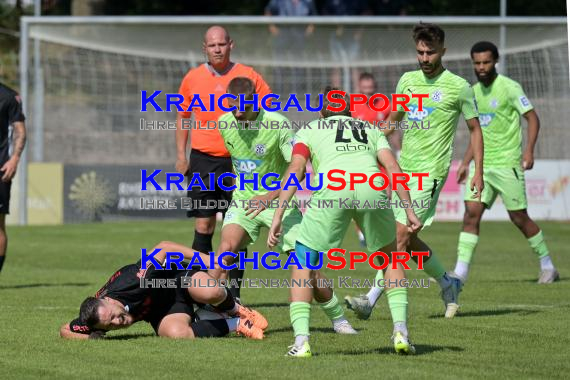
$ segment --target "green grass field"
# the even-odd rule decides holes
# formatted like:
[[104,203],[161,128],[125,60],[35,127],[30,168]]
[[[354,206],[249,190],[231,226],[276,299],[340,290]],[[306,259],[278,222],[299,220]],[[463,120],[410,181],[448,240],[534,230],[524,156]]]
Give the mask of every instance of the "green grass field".
[[[266,315],[271,326],[264,341],[253,341],[234,336],[226,338],[188,341],[174,341],[155,337],[149,324],[140,323],[127,330],[110,333],[107,339],[96,341],[63,341],[58,334],[59,326],[76,316],[80,302],[99,288],[117,268],[140,259],[140,247],[151,247],[162,239],[190,244],[192,222],[183,220],[177,222],[152,222],[72,225],[53,227],[9,227],[10,244],[7,262],[0,276],[0,379],[23,378],[181,378],[204,379],[220,376],[242,378],[442,378],[567,378],[570,367],[570,316],[570,258],[568,249],[570,224],[542,222],[554,261],[562,275],[562,281],[552,285],[537,285],[538,264],[526,241],[510,223],[487,222],[482,225],[482,236],[468,284],[462,293],[460,314],[454,320],[445,320],[438,286],[434,284],[428,289],[411,289],[409,297],[410,334],[419,353],[414,357],[402,357],[394,354],[390,343],[391,321],[385,297],[381,298],[370,320],[359,322],[349,310],[346,314],[360,334],[356,336],[334,335],[322,311],[314,306],[312,314],[312,347],[316,354],[312,359],[295,359],[283,357],[288,345],[292,343],[292,331],[289,325],[288,289],[245,289],[242,294],[244,301]],[[452,269],[460,224],[456,223],[437,223],[424,233],[425,240],[438,252],[446,266]],[[324,271],[335,283],[339,275],[373,279],[373,270],[363,264],[355,271]],[[247,275],[253,278],[288,277],[285,271],[251,271]],[[356,235],[349,230],[343,248],[358,249]],[[338,297],[365,292],[365,289],[337,289]],[[408,273],[410,278],[426,278],[423,273],[413,270]],[[263,250],[265,239],[263,235],[255,249]]]

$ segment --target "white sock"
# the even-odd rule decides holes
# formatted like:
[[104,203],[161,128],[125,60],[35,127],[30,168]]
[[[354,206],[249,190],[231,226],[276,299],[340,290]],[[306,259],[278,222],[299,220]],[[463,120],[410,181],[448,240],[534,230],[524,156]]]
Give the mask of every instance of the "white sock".
[[349,323],[347,319],[344,316],[333,320],[332,319],[333,327],[333,328],[336,327],[341,324],[345,323]]
[[394,324],[394,333],[399,332],[403,334],[406,338],[408,336],[408,332],[406,322],[397,322],[395,323]]
[[437,280],[437,281],[442,289],[445,289],[450,286],[451,282],[446,272],[441,278]]
[[364,233],[363,235],[362,231],[358,231],[358,236],[360,241],[361,241],[365,240]]
[[305,335],[297,335],[295,338],[295,346],[300,347],[305,343],[303,342],[308,342],[309,340],[309,336]]
[[548,255],[545,256],[540,258],[540,262],[541,270],[553,270],[555,269],[552,261],[550,256]]
[[230,332],[232,332],[236,331],[239,323],[240,318],[230,318],[225,320],[228,326]]
[[455,274],[461,278],[465,281],[467,279],[469,270],[469,264],[461,261],[457,261],[456,266],[454,270]]
[[369,304],[373,307],[381,295],[383,290],[382,288],[376,287],[372,287],[367,294],[367,296],[369,300]]

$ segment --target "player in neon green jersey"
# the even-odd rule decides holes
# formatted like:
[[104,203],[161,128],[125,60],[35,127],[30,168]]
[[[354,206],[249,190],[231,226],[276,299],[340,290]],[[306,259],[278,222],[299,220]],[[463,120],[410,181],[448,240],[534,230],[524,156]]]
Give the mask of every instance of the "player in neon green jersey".
[[[425,227],[431,225],[435,215],[439,195],[447,178],[453,151],[453,141],[460,115],[463,114],[470,132],[475,162],[474,174],[469,187],[476,190],[476,196],[480,195],[483,188],[482,170],[483,150],[482,134],[478,119],[478,114],[472,89],[466,80],[450,72],[442,65],[442,57],[445,52],[444,42],[446,34],[438,25],[421,23],[414,28],[413,34],[420,70],[405,73],[399,80],[396,93],[415,94],[429,94],[429,98],[423,100],[423,112],[418,109],[418,100],[414,98],[407,113],[400,104],[397,111],[390,114],[389,121],[400,121],[405,118],[409,123],[422,121],[430,126],[429,130],[417,129],[404,130],[401,154],[399,162],[404,172],[429,172],[429,178],[423,180],[423,190],[419,190],[417,178],[409,183],[411,198],[415,201],[430,201],[430,207],[426,209],[414,209]],[[418,237],[418,233],[410,233],[407,228],[405,215],[401,209],[394,209],[397,225],[397,242],[399,251],[429,251],[430,255],[424,262],[424,272],[436,279],[441,288],[446,318],[453,318],[458,308],[458,295],[462,286],[460,279],[449,276],[432,249]],[[374,287],[366,295],[346,298],[347,305],[356,312],[359,318],[366,319],[370,316],[373,307],[382,292],[382,288]]]
[[[319,252],[325,252],[332,248],[339,248],[350,222],[353,218],[364,234],[370,252],[382,251],[389,255],[396,250],[395,240],[396,236],[395,221],[392,209],[372,208],[346,208],[337,199],[350,199],[354,205],[357,200],[362,205],[388,200],[385,191],[376,191],[368,183],[356,184],[352,191],[348,188],[336,191],[327,188],[329,181],[325,174],[322,188],[314,192],[311,199],[313,206],[306,210],[297,239],[295,253],[303,268],[293,267],[291,276],[293,281],[312,282],[321,277],[320,271],[307,268],[309,263],[314,267],[319,261]],[[332,90],[328,87],[323,95],[323,107],[320,112],[322,119],[314,121],[306,128],[297,132],[293,156],[285,177],[293,174],[300,180],[305,174],[309,157],[315,173],[326,173],[333,169],[343,170],[348,173],[353,172],[365,173],[368,177],[379,172],[378,161],[387,169],[390,178],[392,173],[401,171],[384,135],[379,129],[365,129],[362,122],[350,117],[348,96],[345,96],[346,108],[338,113],[325,109],[328,105],[327,94]],[[291,290],[290,314],[295,336],[295,343],[290,347],[287,355],[295,357],[311,357],[309,342],[310,303],[314,295],[318,302],[319,294],[309,287],[293,286]],[[387,295],[394,324],[393,344],[397,353],[412,354],[415,350],[408,340],[407,323],[407,288],[388,283]],[[268,246],[274,246],[279,243],[282,227],[282,219],[289,211],[285,208],[277,208],[268,236]],[[421,222],[410,207],[405,210],[410,231],[421,229]],[[386,269],[386,281],[405,279],[403,267],[399,264],[397,269]],[[294,197],[296,186],[282,190],[279,197],[280,205]],[[410,202],[409,193],[400,186],[397,191],[403,200]],[[328,125],[337,124],[336,128],[318,128],[324,119]],[[376,186],[382,186],[382,179],[375,181]],[[328,200],[332,202],[331,206],[321,206]]]
[[[459,236],[458,257],[454,273],[464,281],[467,279],[471,259],[479,238],[479,225],[485,208],[491,208],[496,198],[500,195],[512,221],[528,240],[529,244],[540,260],[539,284],[550,283],[559,280],[559,274],[552,263],[543,233],[535,222],[528,216],[524,171],[532,169],[534,162],[534,147],[537,140],[540,125],[537,115],[519,83],[503,75],[498,74],[495,67],[499,58],[498,48],[490,42],[483,41],[475,44],[471,50],[471,57],[478,82],[473,86],[479,109],[484,141],[484,177],[485,187],[479,203],[473,200],[468,190],[465,195],[465,211],[462,231]],[[458,182],[463,182],[467,176],[469,162],[472,158],[472,149],[468,148],[461,166],[458,171]],[[526,149],[522,152],[522,133],[520,121],[521,114],[528,122],[528,135]]]
[[[253,105],[245,105],[245,112],[239,112],[239,101],[229,99],[229,107],[236,106],[238,110],[223,115],[219,118],[218,129],[231,156],[235,172],[247,174],[245,179],[253,179],[253,173],[257,173],[260,179],[267,173],[276,173],[281,176],[272,180],[281,180],[291,158],[293,135],[291,124],[287,118],[277,112],[253,111]],[[262,227],[270,228],[275,209],[264,209],[266,202],[278,198],[280,190],[269,191],[260,186],[257,191],[253,183],[244,182],[244,191],[240,190],[240,181],[238,176],[237,187],[233,194],[233,200],[225,216],[221,234],[221,240],[217,253],[228,251],[235,252],[248,244],[256,241]],[[331,319],[335,332],[342,334],[353,334],[357,333],[346,319],[343,310],[330,288],[317,288],[319,295],[319,302],[326,315]],[[283,221],[284,236],[282,244],[277,245],[284,253],[294,249],[299,226],[302,219],[302,213],[295,207],[286,211]],[[249,78],[238,77],[230,81],[227,92],[235,95],[244,94],[245,99],[252,100],[255,89],[253,82]],[[242,207],[240,200],[259,200],[258,208]],[[281,128],[277,129],[265,128],[272,121],[277,121]],[[243,122],[242,126],[237,124]]]

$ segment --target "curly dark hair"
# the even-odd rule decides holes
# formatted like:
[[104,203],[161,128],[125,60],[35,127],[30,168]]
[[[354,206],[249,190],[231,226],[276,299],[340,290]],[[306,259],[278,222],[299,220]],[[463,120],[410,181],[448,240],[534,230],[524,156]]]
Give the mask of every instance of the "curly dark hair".
[[471,51],[470,53],[472,58],[474,53],[481,53],[489,51],[492,55],[494,60],[498,60],[499,56],[499,54],[497,46],[491,42],[485,41],[479,41],[472,46]]
[[431,45],[437,43],[443,45],[445,41],[445,33],[442,28],[437,25],[429,23],[423,23],[421,22],[415,26],[413,30],[413,38],[416,44],[420,41],[424,41],[426,44]]

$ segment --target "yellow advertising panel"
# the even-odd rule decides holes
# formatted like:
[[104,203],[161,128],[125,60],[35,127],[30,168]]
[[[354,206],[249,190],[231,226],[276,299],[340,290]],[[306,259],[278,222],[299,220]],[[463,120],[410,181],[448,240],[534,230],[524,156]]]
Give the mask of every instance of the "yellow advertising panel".
[[63,164],[59,163],[30,163],[28,166],[28,197],[27,201],[28,211],[28,224],[31,225],[63,224]]

